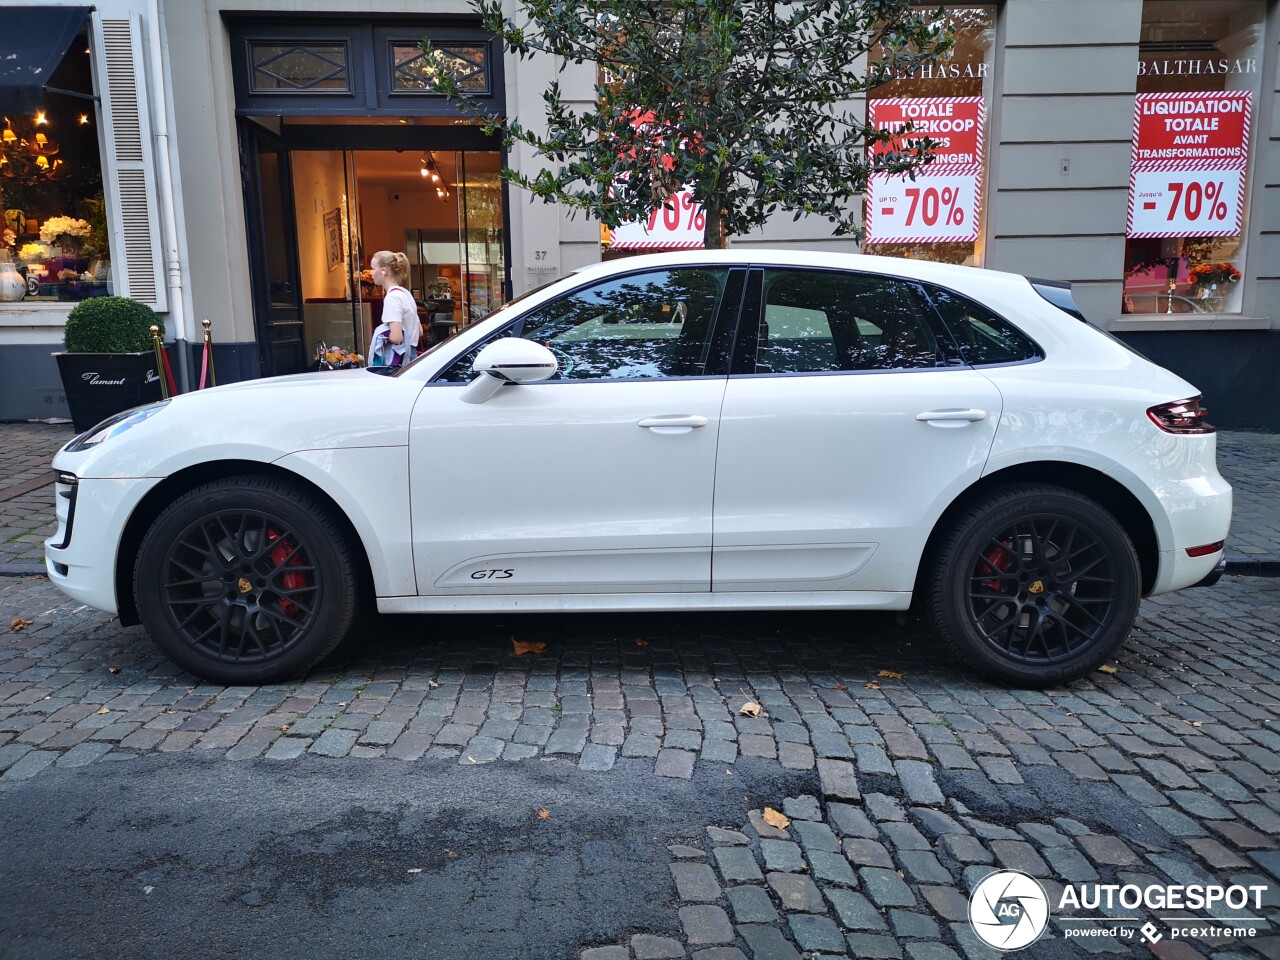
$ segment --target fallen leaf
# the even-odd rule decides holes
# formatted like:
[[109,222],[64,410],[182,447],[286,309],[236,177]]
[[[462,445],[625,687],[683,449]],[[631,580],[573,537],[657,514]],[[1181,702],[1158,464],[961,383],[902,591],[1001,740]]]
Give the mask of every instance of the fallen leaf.
[[646,647],[649,645],[648,641],[640,638],[636,638],[634,642],[637,647]]
[[111,713],[110,709],[104,706],[96,712],[98,716],[99,715],[105,715]]
[[529,654],[540,654],[545,652],[546,648],[546,642],[531,642],[519,641],[513,637],[512,640],[515,656],[519,656]]
[[760,704],[753,701],[748,701],[739,709],[739,714],[753,718],[759,718],[762,708]]
[[780,812],[770,807],[765,807],[762,815],[763,819],[767,824],[776,828],[785,830],[790,824],[790,819]]
[[467,759],[470,764],[475,764],[478,762],[472,756],[468,755]]
[[833,689],[840,691],[848,691],[848,686],[843,684],[836,684]]
[[538,819],[546,820],[551,818],[551,813],[546,808],[542,808],[537,811],[537,815]]
[[286,723],[287,724],[282,724],[279,728],[281,732],[288,732],[290,725]]
[[11,630],[14,632],[19,632],[33,625],[34,621],[18,618],[14,618],[11,622]]
[[108,672],[113,675],[121,672],[121,668],[117,666],[108,666]]
[[438,682],[434,680],[429,680],[429,689],[436,689],[440,686]]
[[1199,721],[1188,721],[1184,720],[1183,722],[1195,728],[1199,728],[1203,726],[1203,722]]
[[899,680],[903,678],[903,674],[897,672],[886,670],[880,670],[877,675],[878,677]]
[[880,684],[874,680],[870,680],[865,683],[864,686],[867,689],[880,689]]
[[1099,672],[1110,674],[1115,674],[1118,669],[1114,666],[1109,664],[1105,664],[1098,667]]

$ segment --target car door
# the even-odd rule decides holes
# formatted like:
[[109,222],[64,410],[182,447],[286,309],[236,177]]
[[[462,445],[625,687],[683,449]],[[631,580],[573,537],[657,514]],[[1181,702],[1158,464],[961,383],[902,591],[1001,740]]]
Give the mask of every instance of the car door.
[[921,551],[934,522],[955,494],[980,477],[1001,413],[1001,397],[991,382],[964,364],[919,284],[896,278],[850,271],[768,267],[752,271],[723,409],[715,488],[713,591],[910,591]]
[[481,343],[453,362],[422,391],[411,421],[410,464],[415,568],[420,595],[665,592],[709,591],[713,481],[720,412],[726,382],[729,324],[736,321],[746,270],[693,267],[635,272],[598,281],[537,307],[492,337],[520,336],[549,347],[560,366],[552,380],[504,387],[483,404],[460,399]]

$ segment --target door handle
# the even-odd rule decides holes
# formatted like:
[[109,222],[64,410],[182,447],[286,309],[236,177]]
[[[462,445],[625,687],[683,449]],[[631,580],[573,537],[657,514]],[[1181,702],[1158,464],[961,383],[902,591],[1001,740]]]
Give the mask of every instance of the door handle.
[[917,414],[916,420],[921,422],[936,423],[940,425],[952,425],[959,426],[969,422],[977,422],[985,419],[988,413],[984,410],[973,408],[967,409],[945,409],[928,411]]
[[693,429],[706,426],[710,421],[707,417],[699,415],[663,415],[640,419],[637,423],[639,427],[650,429],[657,433],[672,434],[687,433]]

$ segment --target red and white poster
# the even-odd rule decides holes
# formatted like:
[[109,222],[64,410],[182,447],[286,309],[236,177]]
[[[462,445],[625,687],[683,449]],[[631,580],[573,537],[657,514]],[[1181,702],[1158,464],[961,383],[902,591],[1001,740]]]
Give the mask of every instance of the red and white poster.
[[868,117],[871,126],[898,134],[892,141],[873,145],[872,155],[911,152],[917,139],[927,137],[935,142],[933,162],[916,173],[914,180],[904,175],[873,174],[867,189],[865,225],[867,243],[974,241],[979,233],[985,116],[985,100],[981,97],[934,97],[872,100]]
[[663,207],[653,211],[646,221],[625,223],[611,231],[606,230],[608,247],[614,250],[653,251],[702,248],[704,244],[705,215],[702,206],[692,199],[692,188],[686,188],[670,198]]
[[1239,235],[1242,225],[1245,178],[1251,123],[1252,93],[1247,91],[1137,94],[1135,104],[1127,236],[1134,238]]
[[[705,215],[702,206],[693,200],[691,188],[686,187],[667,201],[662,207],[652,211],[646,220],[624,223],[615,229],[603,228],[602,240],[610,250],[653,251],[702,248],[704,244]],[[655,144],[661,144],[664,138],[660,129],[653,128],[654,112],[635,109],[629,115],[632,126],[641,134],[652,133]],[[669,171],[675,166],[671,157],[665,156],[660,159]],[[635,149],[624,152],[634,159]],[[682,143],[681,149],[687,149],[689,145]]]

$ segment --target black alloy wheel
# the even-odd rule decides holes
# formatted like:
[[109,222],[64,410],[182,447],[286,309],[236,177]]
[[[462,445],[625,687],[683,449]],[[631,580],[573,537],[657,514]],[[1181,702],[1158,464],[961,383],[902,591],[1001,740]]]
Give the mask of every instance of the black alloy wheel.
[[1072,491],[1050,486],[1029,485],[1004,490],[971,507],[955,522],[936,555],[931,604],[935,625],[959,655],[989,675],[1025,686],[1044,686],[1074,679],[1096,669],[1127,636],[1136,617],[1140,595],[1140,574],[1136,553],[1125,531],[1102,506]]
[[215,682],[234,683],[268,682],[302,674],[332,650],[348,632],[355,609],[355,581],[349,548],[340,528],[312,496],[287,481],[256,477],[244,477],[210,483],[179,498],[158,517],[143,539],[135,569],[135,593],[142,622],[159,648],[188,671]]

